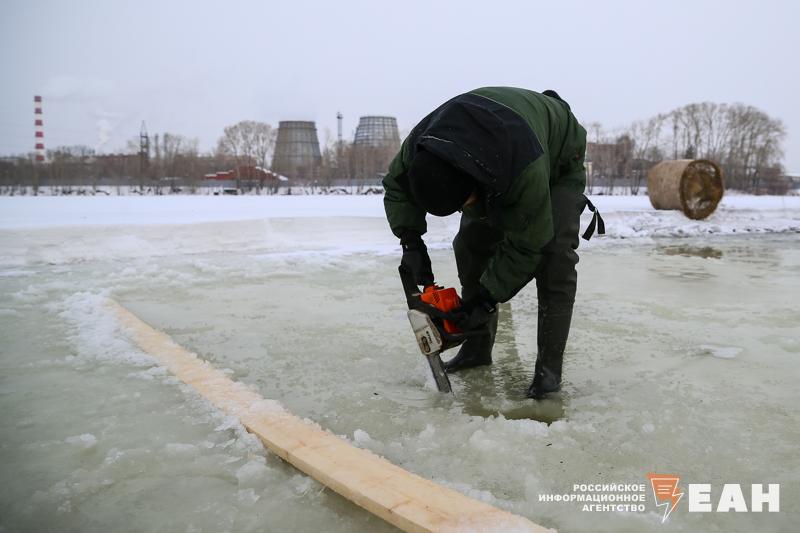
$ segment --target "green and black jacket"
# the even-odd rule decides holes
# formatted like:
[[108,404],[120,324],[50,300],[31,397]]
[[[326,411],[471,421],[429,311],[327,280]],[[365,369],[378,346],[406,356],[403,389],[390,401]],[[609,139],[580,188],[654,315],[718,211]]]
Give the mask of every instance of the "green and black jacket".
[[497,301],[507,301],[531,280],[541,257],[541,248],[553,238],[553,223],[550,200],[551,187],[564,186],[582,194],[585,187],[584,157],[587,133],[571,113],[569,106],[552,91],[543,94],[523,89],[506,87],[487,87],[462,94],[445,103],[422,120],[404,141],[383,181],[385,211],[392,231],[398,237],[407,232],[424,234],[427,230],[424,210],[415,204],[408,186],[407,169],[418,149],[427,150],[471,175],[480,184],[482,201],[465,209],[462,216],[483,218],[503,231],[504,236],[480,281]]

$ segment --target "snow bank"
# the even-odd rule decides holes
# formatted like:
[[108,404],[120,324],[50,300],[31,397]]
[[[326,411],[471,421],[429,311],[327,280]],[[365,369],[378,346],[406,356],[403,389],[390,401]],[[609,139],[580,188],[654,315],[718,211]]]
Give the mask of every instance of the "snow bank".
[[[725,197],[712,215],[703,220],[691,220],[680,211],[654,210],[646,197],[602,197],[593,198],[593,202],[600,210],[605,220],[608,237],[617,238],[658,237],[686,237],[716,234],[729,235],[747,233],[777,233],[800,232],[800,197],[759,196],[742,195]],[[584,213],[584,227],[588,220],[588,213]]]
[[71,226],[191,224],[196,223],[253,220],[274,218],[323,217],[374,217],[383,216],[382,196],[172,196],[148,197],[0,197],[0,229],[27,229]]
[[[0,230],[20,230],[96,226],[127,226],[178,225],[276,219],[363,217],[384,219],[382,196],[343,196],[241,196],[85,197],[0,197]],[[656,236],[693,236],[709,234],[731,234],[747,232],[800,232],[800,197],[755,196],[730,194],[723,199],[717,211],[705,221],[692,221],[677,211],[656,211],[645,196],[593,196],[592,200],[604,216],[609,237],[626,238]],[[457,229],[458,214],[443,220],[431,220],[432,226],[443,225],[449,230]],[[588,224],[589,212],[584,213],[584,227]]]

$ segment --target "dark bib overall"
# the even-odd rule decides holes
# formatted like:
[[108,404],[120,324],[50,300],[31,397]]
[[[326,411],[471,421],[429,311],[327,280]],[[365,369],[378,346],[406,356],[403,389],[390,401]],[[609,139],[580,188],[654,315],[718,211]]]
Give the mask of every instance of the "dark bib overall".
[[[577,286],[577,271],[580,222],[581,213],[588,205],[595,214],[584,236],[588,241],[597,226],[600,233],[604,233],[603,221],[589,200],[582,194],[568,187],[555,187],[550,190],[554,237],[542,248],[542,257],[534,275],[536,281],[538,302],[537,360],[533,385],[539,385],[538,390],[530,391],[531,396],[539,396],[558,389],[562,368],[563,354],[568,336]],[[475,218],[463,215],[453,245],[463,297],[468,300],[478,289],[480,279],[503,236],[502,230],[491,225],[488,218]],[[494,342],[497,321],[495,317],[486,335],[468,340],[467,344],[473,344],[472,350],[487,353],[475,354],[491,360],[491,349]],[[466,343],[463,349],[470,350]]]

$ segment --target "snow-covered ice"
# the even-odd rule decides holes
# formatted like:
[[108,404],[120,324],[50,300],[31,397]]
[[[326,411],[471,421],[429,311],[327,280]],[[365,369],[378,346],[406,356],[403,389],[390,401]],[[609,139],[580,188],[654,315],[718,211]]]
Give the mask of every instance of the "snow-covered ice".
[[[149,197],[127,196],[97,197],[0,197],[0,229],[21,229],[97,225],[107,226],[131,225],[196,224],[200,223],[290,218],[367,217],[383,217],[382,197],[378,195],[353,195],[331,196],[312,195],[308,196],[169,196]],[[722,199],[717,211],[704,221],[697,223],[690,221],[678,211],[655,211],[646,196],[590,196],[593,202],[607,218],[610,236],[621,237],[656,235],[683,235],[756,231],[800,231],[800,196],[760,196],[729,194]],[[447,220],[457,220],[457,215]]]
[[[800,198],[729,196],[708,221],[690,221],[678,212],[654,212],[645,197],[593,197],[605,218],[609,236],[581,243],[578,302],[566,357],[564,398],[536,406],[521,397],[532,373],[536,342],[536,293],[531,286],[502,308],[494,366],[452,377],[455,398],[438,395],[409,329],[396,268],[399,250],[383,219],[381,197],[220,197],[0,198],[0,460],[1,487],[0,527],[6,530],[161,531],[379,531],[391,528],[270,455],[233,417],[222,415],[134,346],[103,306],[109,295],[214,365],[289,409],[417,474],[563,531],[710,531],[793,530],[800,487],[795,455],[800,435],[800,409],[797,404],[800,307]],[[575,483],[643,483],[651,470],[682,475],[682,483],[781,483],[782,513],[687,514],[683,501],[664,526],[650,499],[647,513],[584,513],[575,504],[539,502],[540,494],[568,492]],[[457,227],[457,217],[429,221],[433,266],[442,283],[454,285],[457,279],[449,244]],[[267,400],[252,409],[277,410],[280,404]]]

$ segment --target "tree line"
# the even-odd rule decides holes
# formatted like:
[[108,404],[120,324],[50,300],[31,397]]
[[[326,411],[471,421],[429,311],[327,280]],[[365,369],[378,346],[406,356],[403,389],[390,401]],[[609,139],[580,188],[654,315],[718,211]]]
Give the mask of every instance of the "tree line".
[[[236,188],[243,191],[276,192],[275,184],[265,184],[263,180],[255,180],[246,175],[238,176],[240,169],[251,167],[270,169],[278,131],[268,123],[246,120],[225,127],[213,150],[201,154],[198,139],[169,132],[143,137],[139,135],[128,140],[125,149],[113,154],[99,154],[86,145],[61,146],[48,150],[45,163],[36,163],[33,153],[22,156],[0,158],[0,193],[12,194],[32,188],[35,195],[42,186],[55,187],[60,194],[83,194],[101,187],[128,187],[145,194],[162,194],[179,191],[194,192],[203,185],[215,184],[204,177],[233,170],[236,177]],[[373,146],[354,146],[352,142],[334,140],[328,131],[321,146],[321,157],[318,164],[299,173],[294,172],[288,185],[310,187],[323,191],[339,185],[347,185],[357,191],[377,186],[381,175],[399,147]]]
[[[587,123],[587,188],[590,193],[624,188],[637,195],[645,182],[648,169],[663,159],[702,158],[716,161],[723,169],[726,187],[753,193],[784,194],[790,186],[781,164],[786,130],[781,121],[752,106],[704,102],[690,104],[613,131],[607,130],[598,122]],[[0,188],[7,193],[18,187],[58,186],[64,194],[86,187],[125,185],[158,193],[180,190],[193,191],[202,186],[206,175],[247,166],[270,168],[278,131],[268,123],[246,120],[225,127],[213,150],[201,154],[198,139],[174,133],[155,134],[144,145],[140,136],[130,139],[125,149],[116,154],[98,154],[88,146],[61,146],[48,151],[45,163],[36,164],[33,154],[0,159]],[[323,140],[319,165],[293,177],[291,185],[327,188],[337,185],[377,186],[397,147],[355,146],[352,142],[335,140],[328,131]],[[260,188],[261,184],[243,180],[242,188]]]
[[752,106],[741,104],[721,104],[704,102],[690,104],[644,120],[637,121],[615,132],[607,132],[598,122],[588,124],[587,173],[589,193],[596,187],[602,186],[612,191],[620,182],[628,187],[631,193],[637,194],[645,181],[648,169],[664,159],[711,159],[722,167],[726,187],[752,193],[785,194],[791,184],[784,172],[781,162],[784,154],[782,146],[786,136],[786,129],[781,121]]

